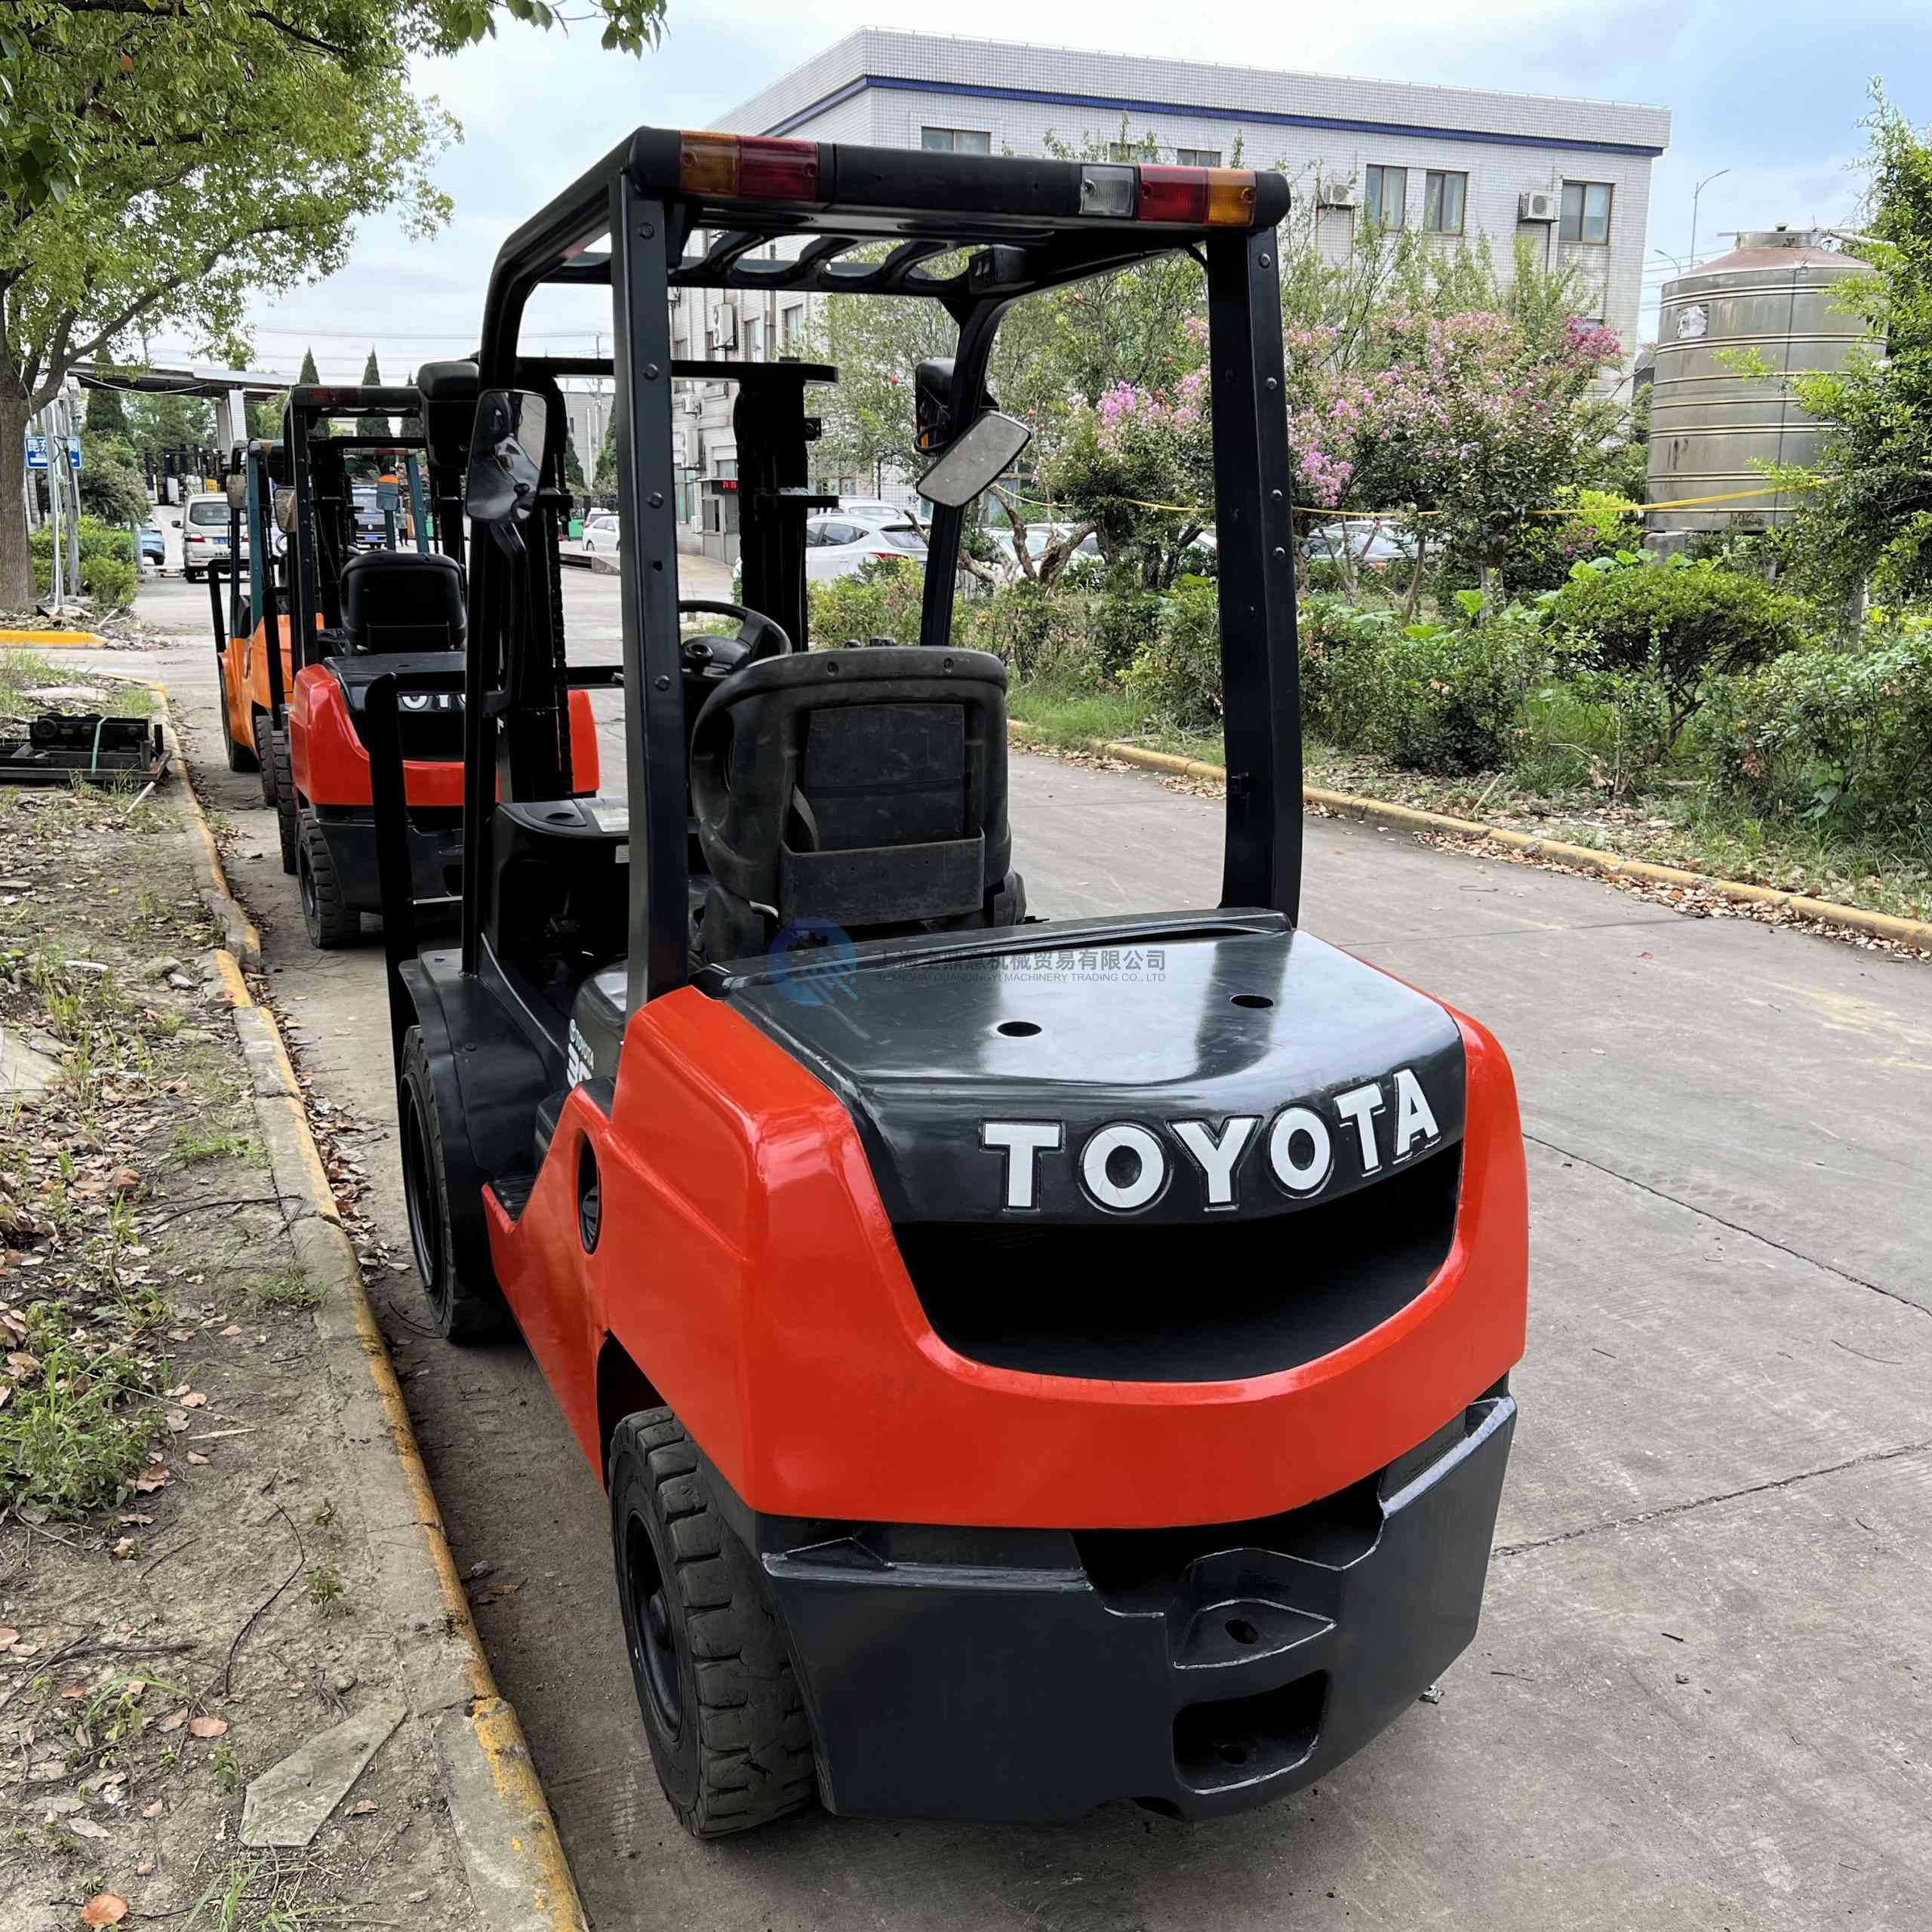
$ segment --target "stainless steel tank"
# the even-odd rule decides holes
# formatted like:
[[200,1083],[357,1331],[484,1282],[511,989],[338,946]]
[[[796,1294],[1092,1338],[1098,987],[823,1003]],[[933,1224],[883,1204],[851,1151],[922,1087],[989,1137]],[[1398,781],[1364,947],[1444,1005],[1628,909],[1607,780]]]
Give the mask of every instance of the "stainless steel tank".
[[[1740,233],[1735,251],[1664,286],[1660,306],[1651,428],[1647,501],[1654,503],[1761,489],[1766,481],[1755,461],[1810,465],[1831,426],[1806,414],[1791,393],[1791,379],[1809,371],[1839,370],[1866,332],[1860,319],[1835,306],[1838,285],[1847,275],[1872,273],[1869,264],[1830,245],[1824,232],[1780,229]],[[1692,509],[1647,512],[1649,533],[1666,544],[1692,531],[1764,528],[1791,514],[1794,494],[1755,495]],[[1767,380],[1727,368],[1720,357],[1726,351],[1754,351],[1778,376]]]

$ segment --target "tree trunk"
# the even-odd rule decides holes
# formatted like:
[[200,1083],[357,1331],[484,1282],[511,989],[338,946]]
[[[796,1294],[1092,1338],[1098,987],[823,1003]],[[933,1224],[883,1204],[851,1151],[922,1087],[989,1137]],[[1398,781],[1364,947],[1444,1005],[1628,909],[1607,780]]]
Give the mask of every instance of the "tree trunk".
[[24,441],[30,414],[24,399],[0,392],[0,611],[31,611],[35,601],[35,589],[26,518]]

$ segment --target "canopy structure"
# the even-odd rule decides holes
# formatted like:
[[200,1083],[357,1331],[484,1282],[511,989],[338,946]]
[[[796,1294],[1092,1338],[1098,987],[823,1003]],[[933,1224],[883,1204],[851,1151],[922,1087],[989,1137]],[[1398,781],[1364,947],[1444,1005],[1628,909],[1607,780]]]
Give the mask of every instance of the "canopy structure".
[[217,365],[183,361],[155,363],[134,372],[103,361],[78,364],[74,374],[82,389],[106,388],[132,393],[191,395],[213,401],[216,408],[215,445],[224,449],[248,440],[247,405],[250,399],[279,395],[294,386],[299,377],[226,368]]

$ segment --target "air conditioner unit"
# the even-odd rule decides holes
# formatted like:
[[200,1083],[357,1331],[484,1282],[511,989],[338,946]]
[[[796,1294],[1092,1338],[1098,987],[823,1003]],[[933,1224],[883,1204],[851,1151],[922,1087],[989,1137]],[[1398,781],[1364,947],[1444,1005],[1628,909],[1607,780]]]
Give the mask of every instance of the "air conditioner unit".
[[1561,214],[1561,195],[1552,190],[1532,189],[1522,192],[1519,195],[1518,222],[1548,223],[1558,222]]
[[680,398],[680,405],[684,413],[691,416],[700,415],[702,409],[701,396],[694,390],[688,390]]
[[1355,205],[1356,198],[1355,184],[1346,180],[1325,180],[1318,183],[1316,200],[1319,207],[1351,209]]
[[723,348],[736,347],[738,341],[738,317],[735,309],[721,306],[715,314],[714,332],[718,345]]

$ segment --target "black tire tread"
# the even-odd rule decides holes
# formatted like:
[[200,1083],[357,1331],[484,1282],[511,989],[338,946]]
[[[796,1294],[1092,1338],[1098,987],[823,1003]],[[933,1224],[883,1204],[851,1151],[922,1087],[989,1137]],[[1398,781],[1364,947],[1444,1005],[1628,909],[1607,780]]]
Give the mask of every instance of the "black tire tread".
[[[459,1345],[494,1340],[510,1326],[508,1310],[493,1284],[481,1291],[465,1283],[456,1271],[442,1133],[428,1057],[420,1028],[412,1026],[405,1035],[399,1086],[419,1083],[435,1193],[433,1208],[440,1218],[443,1282],[424,1284],[439,1336]],[[406,1095],[398,1095],[398,1108],[407,1103]]]
[[694,1801],[685,1805],[666,1787],[666,1795],[688,1832],[704,1840],[756,1828],[808,1804],[817,1789],[811,1727],[783,1629],[771,1611],[757,1567],[712,1509],[707,1483],[681,1423],[662,1407],[626,1417],[612,1438],[611,1466],[631,1447],[641,1456],[673,1556],[678,1595],[691,1649],[697,1706],[697,1787]]
[[297,872],[300,828],[298,804],[292,776],[292,764],[288,734],[286,730],[270,735],[276,788],[275,805],[278,820],[278,834],[282,867],[285,874],[293,875]]
[[319,828],[312,823],[302,828],[300,837],[301,857],[306,860],[310,875],[315,911],[312,921],[305,907],[305,921],[312,943],[321,949],[337,949],[355,943],[361,936],[361,913],[345,905],[331,853]]
[[254,761],[260,774],[260,786],[263,804],[272,808],[276,802],[278,773],[274,760],[272,746],[274,735],[268,713],[257,709],[251,714],[254,752]]

